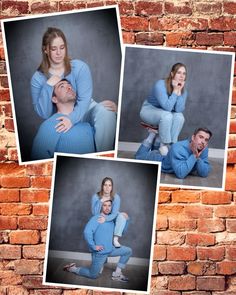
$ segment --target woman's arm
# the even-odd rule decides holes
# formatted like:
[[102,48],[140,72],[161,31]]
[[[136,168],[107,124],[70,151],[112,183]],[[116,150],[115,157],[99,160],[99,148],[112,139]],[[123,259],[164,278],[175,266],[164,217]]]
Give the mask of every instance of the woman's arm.
[[36,71],[33,76],[31,80],[31,91],[33,106],[35,111],[38,115],[44,119],[46,119],[50,117],[53,113],[53,106],[52,99],[51,101],[53,91],[53,87],[48,84],[47,85],[47,80],[46,76],[42,73],[38,71]]
[[185,90],[182,95],[177,97],[177,100],[174,108],[175,112],[183,112],[185,108],[185,105],[187,97],[187,91]]
[[92,78],[90,70],[87,64],[81,61],[77,60],[73,60],[72,63],[72,72],[68,75],[68,79],[69,77],[73,80],[75,80],[77,98],[76,103],[74,109],[72,113],[70,113],[69,117],[73,125],[78,122],[82,120],[85,114],[88,110],[91,102],[93,89]]
[[153,90],[153,94],[161,108],[164,110],[169,111],[173,111],[175,105],[177,100],[178,95],[173,92],[171,95],[168,95],[166,87],[165,82],[164,80],[159,80],[154,86]]
[[91,205],[91,210],[93,215],[97,215],[100,214],[102,205],[102,203],[100,199],[97,194],[95,194],[92,196]]
[[111,214],[110,214],[106,216],[105,217],[106,221],[110,221],[114,220],[117,216],[119,212],[120,206],[120,196],[117,194],[116,194],[112,203],[112,209]]

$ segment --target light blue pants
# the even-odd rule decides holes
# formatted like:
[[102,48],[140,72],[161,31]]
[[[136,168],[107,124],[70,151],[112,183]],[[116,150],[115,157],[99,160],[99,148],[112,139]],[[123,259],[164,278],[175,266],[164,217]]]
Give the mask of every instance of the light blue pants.
[[166,111],[160,108],[155,107],[146,100],[145,100],[143,104],[140,112],[140,116],[143,121],[154,126],[159,126],[159,135],[162,143],[168,144],[170,143],[174,143],[178,141],[178,137],[182,129],[185,120],[183,114],[181,113],[172,112]]
[[161,162],[163,161],[165,157],[160,154],[158,150],[154,149],[155,150],[150,149],[152,148],[152,144],[151,144],[145,140],[144,141],[140,146],[135,155],[135,158],[141,160],[157,161]]
[[124,231],[125,229],[126,231],[127,225],[127,221],[128,221],[124,216],[122,213],[118,213],[118,214],[115,221],[114,235],[117,236],[121,237]]
[[93,279],[96,279],[99,275],[102,268],[105,262],[108,257],[113,257],[120,256],[119,262],[118,262],[117,266],[123,269],[126,265],[129,259],[132,254],[132,249],[128,247],[122,246],[118,248],[113,247],[112,252],[111,252],[107,254],[99,254],[99,252],[94,252],[90,255],[92,255],[92,262],[90,267],[89,268],[83,267],[79,268],[73,268],[71,272],[72,272],[78,275]]
[[114,145],[116,130],[116,113],[108,110],[101,104],[96,102],[93,99],[90,105],[87,113],[86,113],[84,118],[83,121],[88,122],[94,127],[95,131],[95,139],[96,151],[98,152],[112,150],[114,149]]

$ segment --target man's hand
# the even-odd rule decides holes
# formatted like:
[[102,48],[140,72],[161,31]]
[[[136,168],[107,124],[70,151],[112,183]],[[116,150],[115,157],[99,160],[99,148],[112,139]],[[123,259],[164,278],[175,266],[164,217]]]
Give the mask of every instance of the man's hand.
[[100,215],[97,221],[100,223],[104,223],[106,220],[104,216],[102,215]]
[[47,80],[47,84],[54,87],[60,80],[61,82],[61,77],[57,76],[58,75],[54,75],[52,76]]
[[98,252],[103,250],[104,248],[104,247],[100,245],[96,245],[95,248],[96,252],[97,250]]
[[64,116],[60,117],[56,118],[58,119],[55,119],[60,121],[55,127],[57,132],[61,133],[62,132],[66,133],[64,132],[66,132],[73,126],[69,118]]
[[108,110],[113,112],[117,112],[117,107],[116,103],[112,102],[114,101],[109,100],[105,100],[100,103]]
[[200,156],[207,147],[209,145],[206,145],[203,149],[199,151],[197,148],[197,145],[191,141],[190,146],[191,151],[192,151],[196,158],[199,158]]

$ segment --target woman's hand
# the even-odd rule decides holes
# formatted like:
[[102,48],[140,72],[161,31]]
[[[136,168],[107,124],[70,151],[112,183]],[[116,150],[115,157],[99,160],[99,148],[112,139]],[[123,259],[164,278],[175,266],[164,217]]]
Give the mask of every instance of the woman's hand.
[[180,96],[181,94],[181,92],[183,88],[185,83],[184,81],[180,82],[179,80],[179,82],[174,79],[172,81],[173,92],[177,95]]
[[117,112],[117,107],[116,103],[112,102],[114,101],[109,100],[105,100],[100,103],[108,110],[113,112]]
[[111,200],[110,196],[103,196],[101,199],[101,201],[102,203],[107,201]]
[[104,216],[102,215],[100,215],[97,221],[100,223],[104,223],[106,220]]
[[55,127],[57,132],[61,133],[62,132],[66,133],[64,132],[66,132],[73,126],[70,119],[68,117],[62,116],[63,117],[59,117],[55,120],[59,120],[60,121]]
[[54,87],[60,80],[61,82],[61,77],[57,76],[58,75],[54,75],[52,76],[47,80],[47,84],[49,84],[49,85]]

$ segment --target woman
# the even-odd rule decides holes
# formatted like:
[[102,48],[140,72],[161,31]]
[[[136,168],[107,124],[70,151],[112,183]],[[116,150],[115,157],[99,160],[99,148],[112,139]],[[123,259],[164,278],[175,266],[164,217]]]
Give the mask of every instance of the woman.
[[184,123],[184,117],[182,113],[185,108],[185,104],[187,96],[187,92],[184,88],[187,74],[186,66],[181,63],[177,63],[173,65],[173,66],[169,75],[167,79],[157,81],[152,89],[151,93],[148,97],[144,102],[141,109],[140,114],[141,119],[146,123],[152,125],[151,128],[158,126],[159,134],[154,145],[157,146],[158,141],[160,146],[159,149],[160,153],[164,156],[168,153],[168,148],[170,144],[177,142],[179,135]]
[[121,213],[119,212],[120,206],[120,197],[119,195],[114,193],[113,190],[113,182],[112,178],[108,177],[105,177],[102,181],[100,191],[92,196],[92,207],[91,205],[92,213],[93,215],[97,215],[101,213],[102,204],[104,201],[111,200],[112,202],[112,209],[111,213],[107,216],[102,215],[98,218],[98,222],[102,223],[106,221],[110,221],[114,220],[115,221],[115,225],[113,243],[115,247],[119,247],[121,246],[118,239],[121,237],[127,224],[127,220],[129,219],[128,214],[123,212]]
[[51,100],[54,86],[64,77],[71,83],[72,87],[76,92],[76,104],[73,111],[68,116],[60,117],[57,125],[55,126],[58,132],[66,132],[76,123],[82,121],[88,122],[95,128],[95,142],[97,151],[113,150],[116,122],[116,105],[114,102],[107,100],[97,104],[92,98],[92,79],[90,70],[87,64],[80,60],[71,60],[68,55],[67,41],[63,32],[57,28],[48,28],[42,39],[42,61],[38,69],[34,74],[31,80],[31,90],[34,109],[41,118],[48,119],[55,111],[53,104]]

